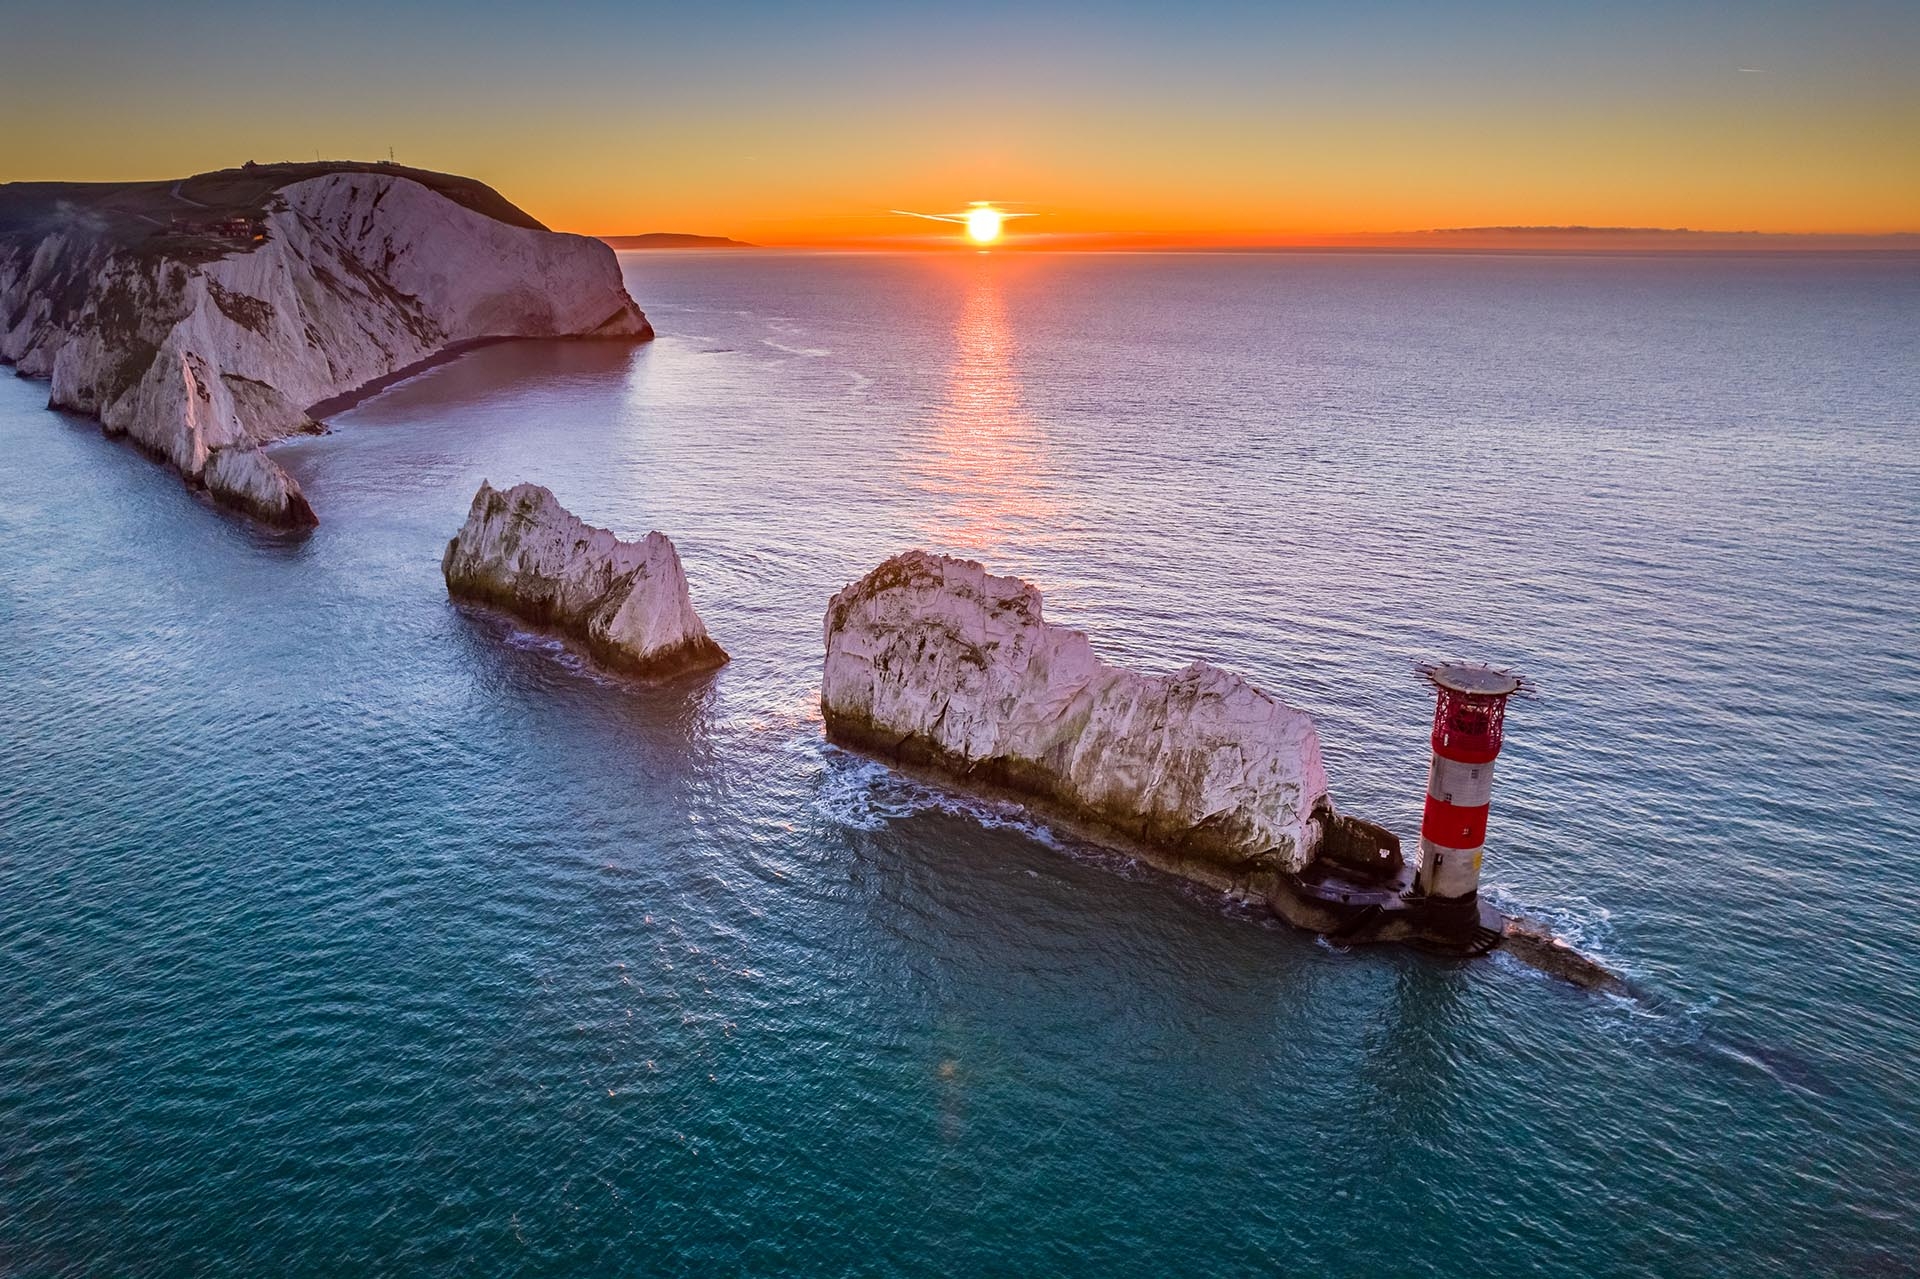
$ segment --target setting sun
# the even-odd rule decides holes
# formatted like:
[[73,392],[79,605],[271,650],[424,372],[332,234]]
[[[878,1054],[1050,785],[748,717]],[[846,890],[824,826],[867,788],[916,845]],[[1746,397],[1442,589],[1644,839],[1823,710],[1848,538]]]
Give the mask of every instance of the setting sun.
[[989,244],[1000,237],[1005,216],[1000,211],[989,206],[975,206],[966,214],[965,223],[968,236],[978,244]]
[[1013,219],[1035,216],[1031,211],[1011,212],[1002,209],[987,201],[973,201],[963,209],[951,212],[935,213],[897,209],[889,210],[893,215],[960,225],[964,229],[965,237],[973,243],[982,247],[995,243],[1002,237],[1005,223]]

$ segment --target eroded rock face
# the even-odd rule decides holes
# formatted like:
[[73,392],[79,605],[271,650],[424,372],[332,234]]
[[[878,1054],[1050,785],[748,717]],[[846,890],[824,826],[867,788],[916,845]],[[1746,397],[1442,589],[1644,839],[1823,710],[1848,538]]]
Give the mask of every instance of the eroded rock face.
[[1312,718],[1227,671],[1199,662],[1166,676],[1145,675],[1098,660],[1085,633],[1045,622],[1039,591],[1017,578],[991,575],[977,563],[913,551],[893,558],[834,596],[826,614],[822,709],[830,738],[875,754],[1049,801],[1064,811],[1164,853],[1168,866],[1205,883],[1264,895],[1279,873],[1297,871],[1312,858],[1319,835],[1316,811],[1328,812],[1326,775]]
[[209,491],[227,506],[267,523],[291,527],[310,527],[317,522],[311,507],[298,486],[286,472],[259,449],[223,448],[213,452],[207,461],[202,477]]
[[671,540],[655,531],[632,543],[574,517],[545,487],[523,483],[501,492],[483,481],[464,524],[443,555],[443,571],[450,595],[500,608],[581,641],[596,660],[613,670],[653,680],[717,668],[729,657],[710,637],[692,604],[681,563]]
[[314,516],[297,485],[259,446],[315,427],[308,410],[463,344],[503,337],[651,337],[652,329],[624,289],[614,252],[598,240],[508,224],[464,206],[402,175],[354,171],[297,181],[272,194],[260,243],[124,244],[79,219],[43,233],[0,240],[0,357],[27,376],[51,379],[50,405],[95,415],[110,434],[126,435],[229,504],[272,524],[311,525]]

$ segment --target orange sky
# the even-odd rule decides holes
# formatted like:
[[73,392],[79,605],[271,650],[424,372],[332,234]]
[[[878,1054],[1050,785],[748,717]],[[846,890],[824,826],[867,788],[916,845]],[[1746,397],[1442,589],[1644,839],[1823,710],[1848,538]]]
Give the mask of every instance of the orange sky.
[[30,125],[0,135],[0,179],[147,179],[233,165],[246,158],[379,157],[481,177],[552,226],[602,235],[679,230],[778,244],[841,246],[951,241],[957,229],[888,215],[890,208],[942,213],[985,199],[1036,213],[1008,229],[1027,244],[1275,243],[1438,227],[1570,224],[1873,234],[1920,229],[1920,4],[1549,6],[1478,0],[1452,8],[1396,3],[1064,7],[1046,0],[937,9],[851,1],[798,8],[749,0],[724,12],[595,2],[547,4],[536,11],[437,0],[401,7],[346,0],[325,9],[278,0],[222,0],[157,7],[124,0],[70,0],[10,23],[0,115]]
[[[535,211],[556,225],[599,233],[682,227],[775,244],[951,236],[945,227],[885,216],[890,207],[942,213],[985,198],[1036,214],[1008,227],[1014,237],[1099,235],[1164,240],[1234,241],[1493,225],[1653,226],[1788,233],[1882,233],[1920,229],[1920,112],[1909,122],[1766,120],[1731,112],[1683,130],[1653,118],[1410,120],[1348,117],[1332,123],[1265,121],[1175,127],[1171,122],[982,121],[980,138],[957,135],[899,147],[911,157],[876,174],[880,157],[838,148],[800,130],[752,158],[680,148],[649,163],[677,178],[674,185],[621,181],[535,200]],[[528,191],[549,187],[535,176]]]
[[1920,109],[1895,118],[1853,117],[1837,109],[1821,120],[1766,106],[1769,91],[1736,72],[1729,88],[1753,100],[1697,113],[1685,128],[1652,112],[1556,113],[1529,119],[1496,112],[1420,120],[1389,113],[1327,120],[1154,118],[1036,119],[1011,108],[982,108],[952,122],[901,121],[898,127],[833,119],[768,122],[746,153],[699,138],[635,138],[624,145],[631,162],[587,183],[577,179],[587,160],[570,149],[516,160],[500,181],[552,225],[594,233],[687,229],[768,243],[826,244],[953,237],[957,229],[887,215],[890,208],[944,213],[984,199],[1036,214],[1008,226],[1010,238],[1109,236],[1120,242],[1252,242],[1432,228],[1501,225],[1683,226],[1700,229],[1879,234],[1920,229]]

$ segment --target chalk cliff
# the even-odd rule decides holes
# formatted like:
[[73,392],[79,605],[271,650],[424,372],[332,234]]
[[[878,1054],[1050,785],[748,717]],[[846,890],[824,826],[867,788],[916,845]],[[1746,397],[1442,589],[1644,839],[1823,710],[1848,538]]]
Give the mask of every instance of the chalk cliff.
[[1199,661],[1169,676],[1146,675],[1100,661],[1084,633],[1044,621],[1040,592],[1017,578],[991,575],[977,563],[912,551],[893,558],[831,598],[826,617],[822,709],[829,738],[879,755],[1047,801],[1062,811],[1152,848],[1169,867],[1202,882],[1264,896],[1280,873],[1299,871],[1313,857],[1330,807],[1317,733],[1310,717],[1231,673]]
[[1419,893],[1392,831],[1334,809],[1312,718],[1231,673],[1199,661],[1167,676],[1145,675],[1098,660],[1084,633],[1044,621],[1040,592],[1017,578],[992,575],[977,563],[913,551],[895,557],[833,596],[826,613],[822,711],[829,739],[877,756],[1027,799],[1050,815],[1114,836],[1164,869],[1244,899],[1263,901],[1278,917],[1345,943],[1402,941],[1444,954],[1474,956],[1504,945],[1517,959],[1581,986],[1622,993],[1624,980],[1531,920],[1507,917],[1487,903],[1434,901]]
[[575,518],[545,487],[523,483],[501,492],[484,481],[473,500],[466,522],[444,552],[443,573],[451,596],[492,605],[582,641],[593,658],[610,668],[644,678],[661,679],[716,668],[729,657],[710,637],[692,604],[681,562],[670,539],[655,531],[632,543]]
[[[50,405],[96,416],[109,434],[128,436],[223,502],[269,523],[298,526],[316,522],[299,488],[260,446],[316,427],[311,410],[466,343],[506,337],[651,337],[647,320],[624,290],[614,252],[597,240],[547,231],[480,184],[403,169],[269,166],[172,183],[113,188],[14,185],[0,190],[0,354],[24,376],[51,379]],[[181,222],[181,215],[207,216],[212,207],[182,191],[228,196],[223,223]]]

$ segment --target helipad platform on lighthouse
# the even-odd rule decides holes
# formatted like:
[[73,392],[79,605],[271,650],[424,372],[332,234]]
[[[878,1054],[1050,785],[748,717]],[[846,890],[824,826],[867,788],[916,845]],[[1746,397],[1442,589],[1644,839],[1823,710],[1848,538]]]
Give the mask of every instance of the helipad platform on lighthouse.
[[1526,679],[1511,672],[1489,666],[1467,663],[1421,664],[1416,668],[1429,682],[1452,691],[1475,696],[1505,697],[1529,691]]

